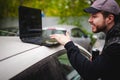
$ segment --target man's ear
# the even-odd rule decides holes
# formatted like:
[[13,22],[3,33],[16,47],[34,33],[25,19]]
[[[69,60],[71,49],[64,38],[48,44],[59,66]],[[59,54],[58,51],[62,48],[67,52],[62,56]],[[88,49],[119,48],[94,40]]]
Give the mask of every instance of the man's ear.
[[109,17],[106,18],[108,24],[114,21],[114,15],[111,14],[107,16]]

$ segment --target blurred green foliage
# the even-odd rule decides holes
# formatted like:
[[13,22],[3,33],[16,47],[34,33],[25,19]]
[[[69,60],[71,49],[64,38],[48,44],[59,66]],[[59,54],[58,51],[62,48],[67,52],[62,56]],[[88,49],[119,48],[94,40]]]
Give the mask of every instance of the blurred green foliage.
[[[82,16],[87,14],[83,12],[83,9],[89,6],[88,1],[94,1],[92,0],[0,0],[0,19],[4,17],[17,17],[18,13],[18,6],[21,5],[27,6],[29,7],[38,8],[42,10],[45,14],[47,16],[58,16],[62,17],[77,16]],[[120,4],[120,0],[116,0],[119,4]]]
[[7,17],[17,17],[18,13],[18,6],[21,5],[27,6],[29,7],[38,8],[42,10],[45,14],[47,16],[59,16],[63,17],[70,16],[81,16],[85,14],[83,11],[83,7],[84,8],[89,5],[88,4],[87,0],[7,0],[3,1],[5,0],[0,0],[0,18]]
[[[64,18],[70,17],[72,16],[76,17],[86,15],[86,13],[82,10],[85,8],[89,6],[89,1],[94,1],[92,0],[0,0],[0,19],[7,17],[17,17],[18,15],[18,6],[22,5],[30,7],[37,8],[41,9],[45,14],[47,16],[58,16],[64,20]],[[120,0],[116,0],[119,4],[120,4]]]

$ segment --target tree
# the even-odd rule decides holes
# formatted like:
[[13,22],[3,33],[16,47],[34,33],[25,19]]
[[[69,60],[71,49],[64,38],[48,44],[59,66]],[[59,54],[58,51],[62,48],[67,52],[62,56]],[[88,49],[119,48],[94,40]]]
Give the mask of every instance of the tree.
[[1,13],[0,14],[0,18],[5,17],[13,17],[17,16],[18,12],[18,6],[21,5],[27,6],[29,7],[38,8],[42,10],[43,10],[47,17],[48,16],[80,16],[85,14],[81,11],[83,7],[84,8],[87,4],[88,5],[86,1],[87,0],[13,0],[15,1],[11,0],[13,1],[9,0],[7,0],[3,1],[5,0],[0,0],[0,9]]
[[[58,16],[62,17],[77,16],[81,16],[86,15],[83,11],[84,8],[89,6],[90,1],[91,3],[92,4],[94,0],[7,0],[3,1],[5,0],[0,0],[0,19],[4,17],[17,17],[18,15],[18,6],[21,5],[27,6],[29,7],[38,8],[42,10],[46,15],[47,16]],[[115,0],[119,3],[120,5],[120,1],[119,0]]]

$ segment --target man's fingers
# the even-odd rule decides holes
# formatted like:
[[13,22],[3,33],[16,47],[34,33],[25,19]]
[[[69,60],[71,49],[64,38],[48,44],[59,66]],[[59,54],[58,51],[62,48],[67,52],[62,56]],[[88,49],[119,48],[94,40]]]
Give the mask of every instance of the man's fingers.
[[66,36],[69,36],[69,32],[66,32]]
[[66,32],[66,36],[69,38],[70,37],[69,32]]
[[50,38],[55,38],[55,37],[54,33],[53,35],[50,35]]

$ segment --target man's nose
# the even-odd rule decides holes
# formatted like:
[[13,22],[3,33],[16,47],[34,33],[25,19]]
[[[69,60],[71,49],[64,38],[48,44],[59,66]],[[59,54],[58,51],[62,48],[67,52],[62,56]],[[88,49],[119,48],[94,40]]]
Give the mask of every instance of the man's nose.
[[92,17],[89,17],[88,22],[91,23],[92,21]]

